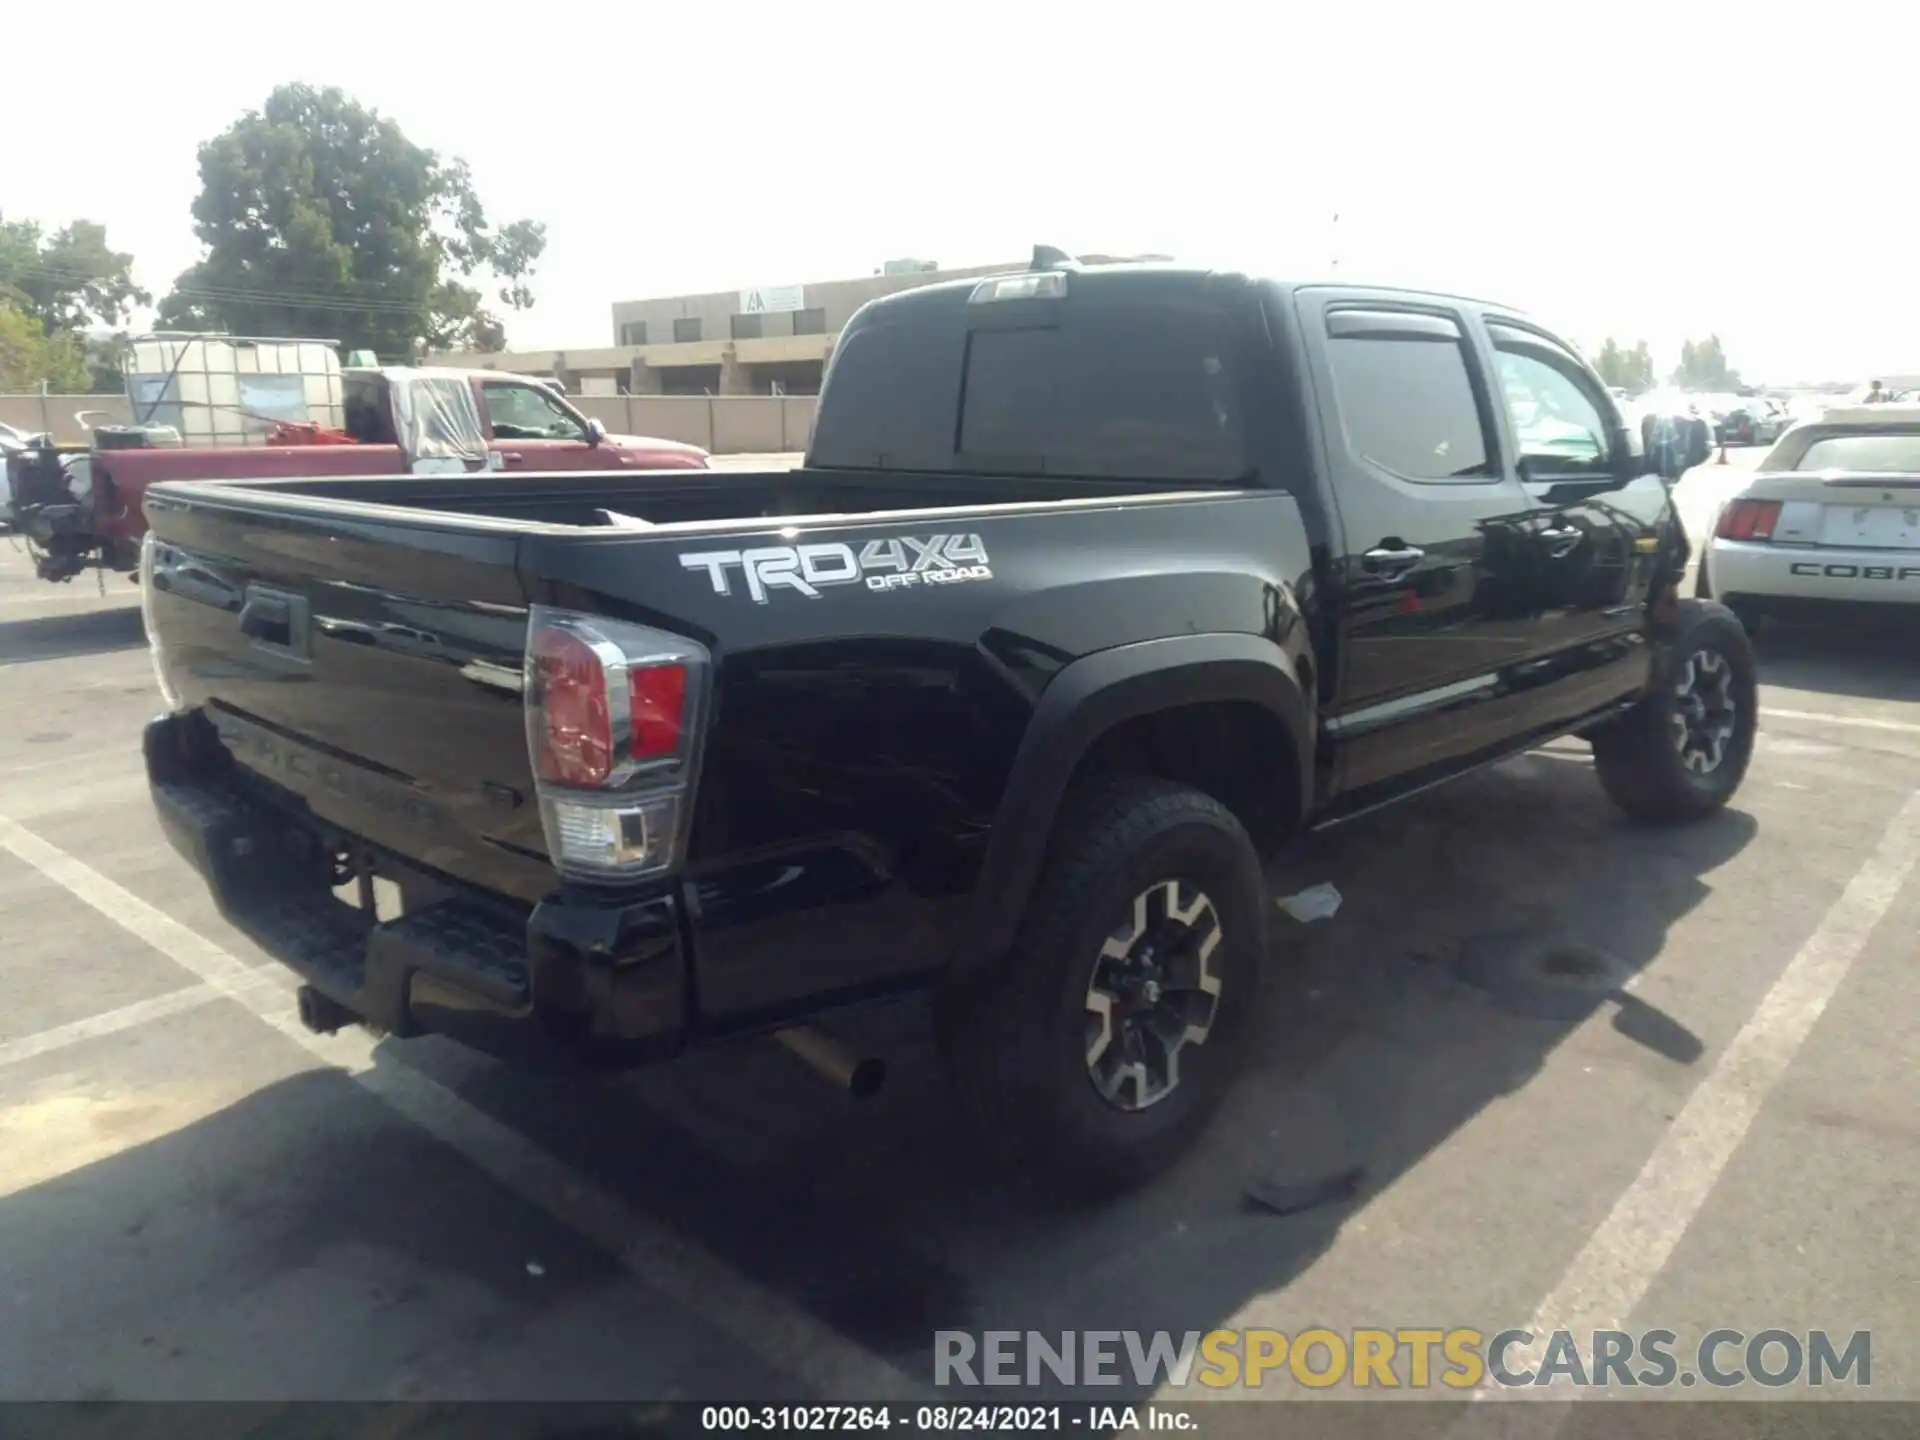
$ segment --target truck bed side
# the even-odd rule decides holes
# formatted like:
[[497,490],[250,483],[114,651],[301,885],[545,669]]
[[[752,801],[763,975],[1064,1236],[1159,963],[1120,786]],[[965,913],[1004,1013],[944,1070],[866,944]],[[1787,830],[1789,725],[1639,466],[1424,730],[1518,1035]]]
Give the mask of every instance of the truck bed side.
[[[1284,674],[1305,661],[1307,639],[1290,595],[1309,560],[1298,508],[1284,492],[1166,494],[826,517],[693,521],[639,532],[370,507],[312,497],[276,500],[248,486],[169,486],[150,501],[156,541],[155,621],[180,698],[216,717],[240,766],[338,828],[449,878],[534,905],[556,891],[536,812],[518,682],[530,602],[644,625],[697,639],[714,657],[714,694],[686,870],[679,884],[697,957],[698,1024],[719,1027],[762,1023],[823,993],[852,994],[909,982],[947,963],[960,945],[1023,747],[1032,744],[1039,698],[1083,657],[1148,649],[1156,669],[1178,668],[1178,637],[1236,636]],[[304,607],[311,639],[299,657],[241,631],[250,589]],[[990,867],[996,886],[1031,884],[1006,858]],[[1052,761],[1063,783],[1074,755]]]

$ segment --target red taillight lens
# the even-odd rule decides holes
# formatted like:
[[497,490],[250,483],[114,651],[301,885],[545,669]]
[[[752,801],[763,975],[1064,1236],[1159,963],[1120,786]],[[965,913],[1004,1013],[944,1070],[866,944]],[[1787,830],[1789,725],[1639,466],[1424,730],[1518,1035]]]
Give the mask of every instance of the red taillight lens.
[[565,785],[596,786],[605,783],[613,767],[613,736],[605,673],[599,657],[585,641],[563,630],[547,627],[536,636],[533,647],[535,680],[540,692],[544,723],[537,754],[539,777]]
[[1781,502],[1743,499],[1734,501],[1723,510],[1716,531],[1717,537],[1732,540],[1770,540],[1781,511]]
[[[589,642],[566,628],[547,627],[536,634],[532,650],[539,707],[536,747],[539,778],[574,787],[600,787],[616,780],[625,763],[668,758],[681,751],[689,678],[689,667],[680,663],[634,664],[617,652],[608,660]],[[623,728],[615,703],[624,685],[628,714]]]
[[649,759],[673,754],[679,749],[689,673],[684,665],[670,664],[633,669],[629,677],[632,759]]
[[711,685],[712,657],[704,646],[690,638],[626,621],[535,605],[529,611],[523,690],[526,733],[548,853],[560,875],[579,881],[624,883],[670,872],[683,862],[692,819],[692,795]]

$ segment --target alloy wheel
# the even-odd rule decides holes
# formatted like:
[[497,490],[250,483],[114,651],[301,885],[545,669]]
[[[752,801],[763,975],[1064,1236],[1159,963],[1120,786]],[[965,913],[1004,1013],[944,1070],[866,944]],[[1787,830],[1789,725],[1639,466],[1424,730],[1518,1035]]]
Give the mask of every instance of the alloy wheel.
[[1702,776],[1715,772],[1724,761],[1739,722],[1732,667],[1719,651],[1703,649],[1692,652],[1681,668],[1675,686],[1675,704],[1672,716],[1675,744],[1686,770]]
[[1163,1100],[1179,1086],[1182,1052],[1207,1041],[1218,1006],[1222,981],[1212,962],[1224,935],[1213,901],[1198,888],[1178,880],[1164,880],[1135,895],[1128,918],[1102,944],[1086,995],[1086,1066],[1093,1085],[1110,1104],[1127,1111],[1142,1111]]

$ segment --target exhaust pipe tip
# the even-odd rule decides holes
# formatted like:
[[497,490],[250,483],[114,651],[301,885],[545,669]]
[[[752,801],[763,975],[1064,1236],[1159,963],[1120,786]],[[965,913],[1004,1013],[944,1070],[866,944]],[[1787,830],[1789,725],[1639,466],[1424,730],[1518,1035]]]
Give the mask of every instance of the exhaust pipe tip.
[[868,1099],[883,1087],[886,1075],[885,1063],[878,1058],[861,1056],[839,1039],[814,1028],[802,1026],[776,1031],[772,1038],[826,1081],[858,1100]]

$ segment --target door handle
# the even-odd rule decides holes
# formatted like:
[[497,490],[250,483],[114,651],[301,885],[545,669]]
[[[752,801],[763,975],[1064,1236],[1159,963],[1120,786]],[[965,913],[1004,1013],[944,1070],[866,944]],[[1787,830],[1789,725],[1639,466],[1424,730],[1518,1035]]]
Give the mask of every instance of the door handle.
[[520,452],[502,452],[502,460],[504,464],[515,465],[523,463],[524,455]]
[[1539,538],[1547,544],[1548,552],[1552,558],[1563,558],[1579,545],[1583,535],[1577,527],[1569,526],[1547,528],[1539,533]]
[[1389,576],[1397,575],[1411,568],[1424,558],[1424,551],[1418,548],[1392,542],[1385,542],[1365,552],[1362,556],[1363,569],[1370,574]]

